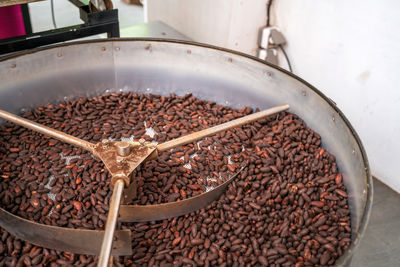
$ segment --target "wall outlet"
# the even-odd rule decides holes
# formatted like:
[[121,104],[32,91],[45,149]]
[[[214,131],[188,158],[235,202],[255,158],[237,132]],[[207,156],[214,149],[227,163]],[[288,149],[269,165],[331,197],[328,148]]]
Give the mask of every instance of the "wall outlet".
[[268,62],[269,63],[276,65],[278,65],[278,51],[274,48],[270,48],[266,49],[258,49],[257,53],[257,57]]
[[264,49],[268,49],[271,45],[273,46],[282,45],[286,43],[286,40],[280,30],[276,27],[264,27],[260,29],[259,36],[259,46]]

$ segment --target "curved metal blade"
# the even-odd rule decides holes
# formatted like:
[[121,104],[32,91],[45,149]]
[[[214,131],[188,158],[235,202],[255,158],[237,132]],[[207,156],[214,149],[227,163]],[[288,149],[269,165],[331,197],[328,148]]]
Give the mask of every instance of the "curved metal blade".
[[[58,227],[41,224],[24,219],[10,213],[0,208],[0,226],[10,233],[20,239],[41,247],[80,254],[95,255],[99,254],[102,241],[104,235],[104,231],[95,230],[77,229]],[[120,230],[115,232],[116,239],[113,243],[113,247],[112,254],[116,256],[128,255],[132,255],[130,230]]]
[[119,212],[119,222],[140,222],[160,220],[166,219],[187,214],[205,207],[218,198],[224,193],[227,187],[238,175],[245,167],[243,167],[229,179],[220,185],[207,192],[181,201],[152,205],[121,205]]

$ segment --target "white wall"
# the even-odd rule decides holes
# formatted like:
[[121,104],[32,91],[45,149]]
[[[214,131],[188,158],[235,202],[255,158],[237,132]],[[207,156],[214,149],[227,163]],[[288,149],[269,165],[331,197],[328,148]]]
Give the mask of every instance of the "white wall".
[[278,0],[274,3],[273,10],[272,23],[280,27],[288,40],[287,51],[292,62],[294,72],[315,86],[335,101],[339,107],[345,114],[358,132],[366,148],[373,174],[400,193],[400,29],[400,0],[386,0],[382,1],[374,0],[328,0],[322,1],[304,0],[298,1]]
[[236,50],[255,55],[258,47],[257,45],[258,31],[260,27],[266,24],[266,10],[265,8],[266,0],[253,0],[249,1],[243,0],[147,0],[145,6],[147,21],[162,21],[193,40],[211,44]]
[[[359,134],[365,146],[374,175],[400,193],[400,28],[400,1],[396,0],[326,0],[322,1],[310,0],[273,0],[271,24],[280,27],[288,42],[285,47],[291,61],[294,73],[311,83],[336,102],[340,109],[344,112]],[[209,43],[245,52],[254,55],[256,50],[258,29],[266,24],[266,0],[241,1],[237,0],[148,0],[148,20],[161,20],[196,41]],[[286,68],[286,63],[281,59],[281,65]]]

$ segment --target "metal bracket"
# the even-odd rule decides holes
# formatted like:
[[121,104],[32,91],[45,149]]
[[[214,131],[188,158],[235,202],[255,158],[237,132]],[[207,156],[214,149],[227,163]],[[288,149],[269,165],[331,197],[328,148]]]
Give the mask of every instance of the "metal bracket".
[[107,169],[113,177],[111,181],[114,185],[116,179],[123,179],[126,187],[130,185],[131,181],[131,173],[155,151],[157,147],[153,144],[148,142],[136,142],[114,141],[104,140],[100,143],[97,143],[94,147],[93,151],[96,156],[100,158],[105,165]]

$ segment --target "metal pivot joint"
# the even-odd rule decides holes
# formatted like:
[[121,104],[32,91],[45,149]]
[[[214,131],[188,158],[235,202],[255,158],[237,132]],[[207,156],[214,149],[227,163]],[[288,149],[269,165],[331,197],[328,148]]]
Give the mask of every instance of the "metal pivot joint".
[[156,150],[156,146],[149,142],[144,142],[142,143],[138,142],[116,141],[103,140],[103,141],[95,145],[93,149],[93,154],[100,158],[103,162],[110,173],[112,177],[111,183],[114,185],[117,180],[122,179],[127,187],[130,185],[132,177],[132,172]]

